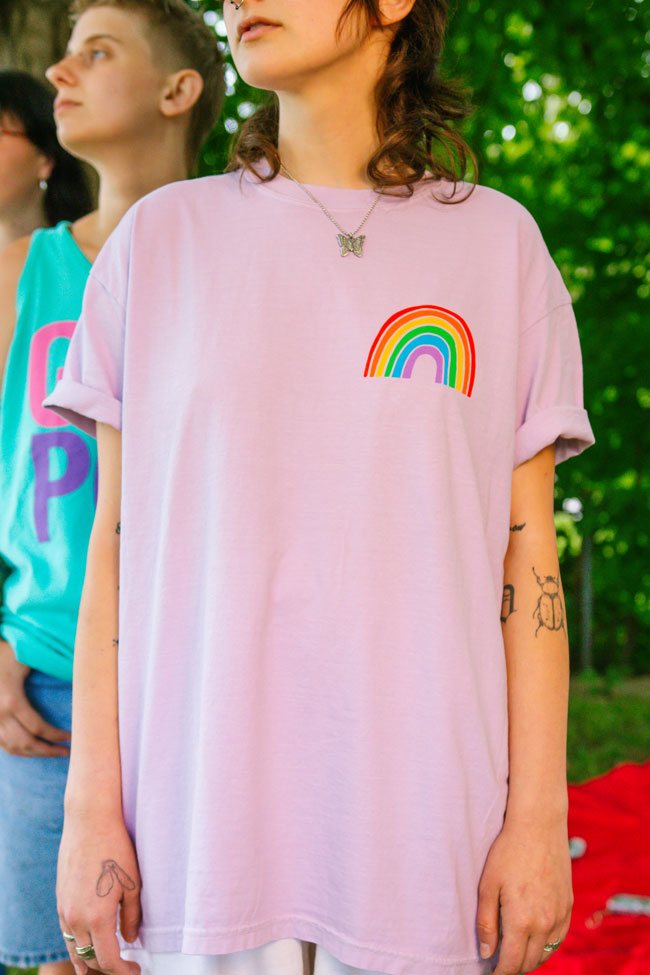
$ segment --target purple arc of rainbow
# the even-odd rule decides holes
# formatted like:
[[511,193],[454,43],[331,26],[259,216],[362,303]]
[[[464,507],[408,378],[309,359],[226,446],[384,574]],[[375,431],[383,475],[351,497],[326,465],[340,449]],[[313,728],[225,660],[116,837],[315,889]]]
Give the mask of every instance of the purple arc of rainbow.
[[456,389],[469,397],[472,395],[475,377],[475,345],[470,328],[460,315],[441,306],[429,305],[407,307],[395,313],[381,327],[370,350],[364,373],[364,377],[380,377],[411,378],[416,361],[423,355],[432,356],[436,364],[436,381]]

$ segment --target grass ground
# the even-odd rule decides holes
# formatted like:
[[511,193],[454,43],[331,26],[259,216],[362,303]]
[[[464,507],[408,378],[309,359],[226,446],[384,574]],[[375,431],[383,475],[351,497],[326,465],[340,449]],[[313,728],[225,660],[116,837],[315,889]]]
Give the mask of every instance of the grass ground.
[[644,762],[650,759],[650,676],[618,681],[607,680],[592,674],[572,680],[569,711],[568,740],[568,777],[570,782],[578,783],[603,773],[625,761]]
[[[616,765],[627,761],[642,762],[650,759],[650,676],[620,681],[589,675],[572,680],[569,713],[568,740],[568,777],[570,782],[577,783],[604,773]],[[27,975],[24,971],[9,968],[8,975]]]

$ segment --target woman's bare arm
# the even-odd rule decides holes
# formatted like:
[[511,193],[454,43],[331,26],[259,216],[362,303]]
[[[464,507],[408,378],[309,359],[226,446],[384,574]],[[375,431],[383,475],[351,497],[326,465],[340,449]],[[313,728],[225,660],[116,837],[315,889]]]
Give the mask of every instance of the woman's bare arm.
[[509,791],[504,828],[491,850],[481,882],[479,909],[479,936],[492,952],[497,948],[499,914],[504,932],[496,975],[514,975],[535,970],[548,956],[543,945],[563,939],[568,929],[573,898],[567,832],[566,750],[569,661],[566,619],[553,514],[555,449],[552,445],[513,471],[510,540],[504,564],[504,588],[501,615],[507,668],[509,732]]
[[502,609],[502,623],[508,675],[510,781],[507,818],[567,820],[566,750],[569,679],[569,653],[564,596],[561,581],[554,518],[554,447],[549,447],[513,471],[510,540],[504,564],[504,595]]
[[[119,906],[121,931],[127,940],[135,940],[140,922],[140,882],[135,851],[123,821],[118,723],[117,663],[118,653],[118,600],[121,488],[121,433],[109,426],[97,424],[99,477],[97,509],[90,540],[75,646],[71,761],[65,797],[65,816],[57,882],[57,902],[62,929],[74,935],[77,944],[93,944],[98,958],[90,967],[120,975],[129,975],[140,970],[136,964],[121,960],[115,932]],[[80,974],[88,967],[75,955],[74,944],[67,942],[71,959]]]
[[73,678],[72,751],[65,797],[66,809],[86,808],[89,800],[88,782],[93,782],[93,792],[106,806],[108,812],[121,812],[121,776],[118,737],[117,684],[119,551],[120,538],[119,529],[121,502],[121,433],[108,425],[97,424],[97,439],[99,472],[97,508],[89,543],[85,576],[78,619],[75,647]]

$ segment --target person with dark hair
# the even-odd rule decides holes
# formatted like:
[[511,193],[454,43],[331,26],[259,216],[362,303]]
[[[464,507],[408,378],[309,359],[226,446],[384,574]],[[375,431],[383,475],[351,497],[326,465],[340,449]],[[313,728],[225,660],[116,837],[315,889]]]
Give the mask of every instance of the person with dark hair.
[[38,80],[26,72],[4,68],[0,72],[0,249],[39,227],[55,225],[63,220],[76,221],[92,209],[92,199],[82,164],[58,143],[53,113],[54,95]]
[[471,153],[451,124],[469,110],[461,88],[439,76],[448,0],[241,0],[223,5],[234,64],[247,83],[270,92],[269,102],[241,128],[227,173],[162,188],[134,205],[107,241],[93,269],[61,379],[43,406],[98,439],[99,487],[76,640],[72,754],[58,876],[58,915],[78,973],[174,975],[514,975],[533,971],[555,952],[568,931],[572,902],[565,761],[569,649],[553,514],[554,467],[594,442],[583,400],[580,343],[569,293],[531,214],[515,200],[465,177]]
[[[80,595],[97,490],[96,441],[41,408],[42,399],[54,384],[76,325],[90,266],[112,229],[136,200],[166,183],[185,179],[196,165],[199,149],[220,111],[226,81],[215,32],[181,0],[165,0],[165,10],[176,9],[174,21],[160,25],[158,5],[148,0],[126,4],[88,4],[87,10],[74,9],[74,27],[66,55],[46,73],[58,91],[54,105],[58,136],[69,153],[92,164],[99,174],[99,208],[16,240],[0,254],[0,374],[4,374],[0,410],[0,556],[9,567],[0,612],[0,963],[22,967],[40,966],[41,975],[70,975],[74,970],[60,932],[55,893],[57,856],[63,821],[64,794],[69,758],[72,662]],[[16,92],[3,96],[8,119],[40,147],[29,164],[32,182],[47,178],[53,208],[63,206],[66,197],[54,176],[62,156],[39,130],[49,97],[29,113],[18,113]],[[210,106],[197,107],[206,88],[213,92]]]

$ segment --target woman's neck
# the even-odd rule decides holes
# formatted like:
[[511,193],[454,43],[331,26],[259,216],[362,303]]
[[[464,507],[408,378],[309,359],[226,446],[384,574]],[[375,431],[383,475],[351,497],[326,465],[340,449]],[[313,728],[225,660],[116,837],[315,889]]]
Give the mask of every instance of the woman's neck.
[[36,229],[44,226],[47,222],[42,203],[43,196],[40,187],[36,193],[31,195],[28,199],[19,201],[13,206],[4,211],[0,217],[0,249],[2,249],[21,237],[29,235]]
[[378,45],[385,43],[382,39],[367,44],[361,57],[347,65],[345,71],[337,64],[299,92],[279,91],[279,124],[278,149],[282,162],[295,178],[304,183],[342,188],[366,188],[372,185],[366,176],[367,164],[379,145],[376,123],[375,85],[386,56]]
[[76,242],[92,263],[107,239],[130,207],[142,197],[162,186],[188,177],[187,165],[182,147],[180,144],[177,151],[155,154],[146,157],[146,162],[142,164],[142,158],[125,159],[122,153],[118,159],[94,164],[99,174],[98,208],[73,224],[72,231]]
[[326,186],[342,188],[366,188],[371,185],[366,175],[367,165],[378,144],[357,120],[354,125],[320,125],[316,119],[307,117],[306,124],[302,125],[296,120],[304,113],[294,112],[290,121],[283,120],[283,105],[280,109],[281,126],[278,139],[278,149],[281,161],[288,171],[300,182],[318,186]]

